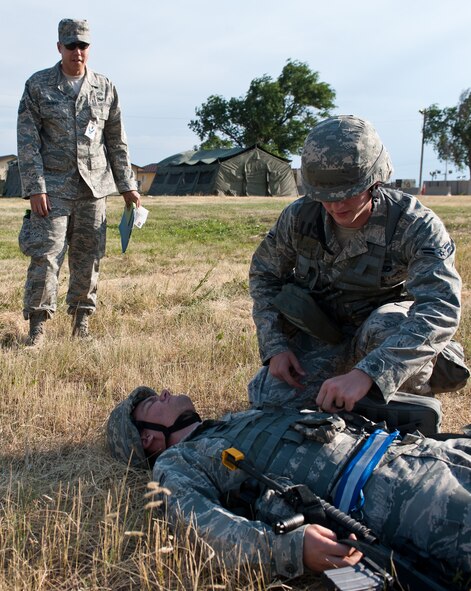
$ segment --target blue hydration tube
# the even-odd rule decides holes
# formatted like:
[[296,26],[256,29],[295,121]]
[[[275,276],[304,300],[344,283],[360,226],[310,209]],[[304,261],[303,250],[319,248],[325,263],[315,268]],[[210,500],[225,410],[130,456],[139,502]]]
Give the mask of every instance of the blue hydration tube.
[[390,434],[380,429],[376,429],[370,436],[361,449],[349,463],[344,472],[341,478],[335,494],[334,505],[343,512],[348,513],[354,509],[360,509],[364,502],[362,488],[381,459],[391,444],[399,435],[399,431],[396,430]]

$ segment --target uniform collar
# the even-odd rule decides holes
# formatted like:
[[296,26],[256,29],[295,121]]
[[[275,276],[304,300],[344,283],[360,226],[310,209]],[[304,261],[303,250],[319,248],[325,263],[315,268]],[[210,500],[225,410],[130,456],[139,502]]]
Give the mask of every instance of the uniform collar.
[[[66,94],[69,94],[68,87],[66,83],[66,79],[62,71],[61,67],[61,63],[59,60],[51,70],[49,80],[49,84],[52,86],[57,87]],[[98,88],[99,86],[98,79],[94,71],[90,69],[86,65],[84,78],[82,87],[88,85],[94,88]]]
[[386,242],[387,205],[383,194],[379,190],[373,201],[373,209],[366,225],[359,229],[351,242],[342,250],[340,245],[337,240],[334,230],[334,223],[323,207],[321,215],[323,216],[326,241],[327,248],[334,254],[335,261],[339,262],[368,252],[368,243],[385,246]]

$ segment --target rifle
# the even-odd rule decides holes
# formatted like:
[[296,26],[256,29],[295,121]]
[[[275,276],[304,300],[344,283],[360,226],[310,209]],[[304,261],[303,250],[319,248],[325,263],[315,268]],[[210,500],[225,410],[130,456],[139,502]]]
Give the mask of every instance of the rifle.
[[[323,573],[323,581],[329,590],[336,591],[390,590],[407,591],[465,591],[465,587],[448,579],[445,573],[433,564],[432,560],[412,550],[405,555],[383,545],[375,534],[363,524],[316,495],[305,484],[283,485],[261,473],[246,459],[243,453],[235,448],[228,448],[222,452],[222,464],[231,470],[239,468],[272,490],[293,507],[296,513],[293,517],[274,523],[272,527],[276,534],[284,534],[306,523],[323,523],[334,522],[340,532],[355,533],[357,540],[338,540],[342,543],[355,547],[363,553],[362,561],[355,566],[328,570]],[[420,569],[426,568],[427,575]]]

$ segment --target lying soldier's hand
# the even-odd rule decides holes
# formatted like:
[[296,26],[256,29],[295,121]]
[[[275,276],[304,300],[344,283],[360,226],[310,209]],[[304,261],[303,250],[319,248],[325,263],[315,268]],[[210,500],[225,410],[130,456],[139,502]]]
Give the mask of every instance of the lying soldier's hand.
[[[356,565],[362,557],[362,553],[358,550],[347,545],[339,543],[336,535],[332,530],[316,524],[310,524],[305,528],[303,551],[303,562],[306,567],[315,572],[321,572],[330,569]],[[350,534],[350,539],[356,539],[354,534]]]

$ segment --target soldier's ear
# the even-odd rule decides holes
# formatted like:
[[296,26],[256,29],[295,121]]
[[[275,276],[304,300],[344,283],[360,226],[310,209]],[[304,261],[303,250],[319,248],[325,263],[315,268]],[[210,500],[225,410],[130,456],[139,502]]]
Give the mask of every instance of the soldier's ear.
[[162,432],[145,429],[141,433],[141,443],[144,450],[147,454],[152,454],[163,451],[166,447],[165,442],[165,438]]

